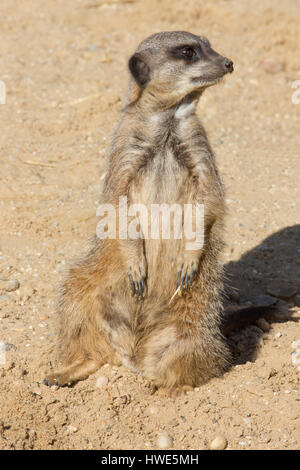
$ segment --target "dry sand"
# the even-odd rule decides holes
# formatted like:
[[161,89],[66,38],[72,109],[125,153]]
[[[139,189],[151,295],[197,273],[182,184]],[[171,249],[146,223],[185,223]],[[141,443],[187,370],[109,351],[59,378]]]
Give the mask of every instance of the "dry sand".
[[[300,449],[299,423],[300,419],[299,370],[292,362],[293,342],[300,339],[299,316],[299,212],[299,191],[300,105],[292,103],[292,83],[300,79],[300,0],[254,0],[250,2],[235,0],[195,1],[163,0],[100,1],[86,0],[1,0],[0,78],[7,86],[6,105],[0,105],[1,132],[0,137],[0,218],[0,340],[6,344],[6,364],[0,365],[0,449],[156,449],[159,433],[168,432],[174,449],[207,449],[218,434],[227,438],[227,449]],[[221,84],[206,91],[197,111],[208,132],[227,191],[228,215],[224,259],[232,302],[247,305],[270,300],[269,293],[286,297],[277,301],[282,313],[271,325],[262,322],[230,336],[236,364],[225,375],[176,399],[150,393],[147,381],[125,369],[106,366],[86,380],[69,389],[48,388],[43,383],[44,374],[55,362],[56,324],[55,304],[57,289],[67,262],[85,251],[88,237],[94,234],[97,221],[95,214],[104,172],[109,140],[123,102],[127,84],[127,60],[141,39],[157,31],[182,29],[207,36],[216,50],[235,60],[235,72]],[[108,378],[107,387],[98,389],[95,382],[100,375]],[[20,281],[20,288],[10,292],[7,279]]]

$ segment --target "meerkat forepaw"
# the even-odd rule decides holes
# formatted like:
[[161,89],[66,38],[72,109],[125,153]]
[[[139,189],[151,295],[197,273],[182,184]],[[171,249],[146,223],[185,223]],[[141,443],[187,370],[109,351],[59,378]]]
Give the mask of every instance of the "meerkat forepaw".
[[142,266],[134,267],[130,266],[128,270],[128,277],[129,279],[130,287],[132,294],[139,298],[141,298],[145,295],[146,291],[146,275],[145,270]]
[[194,260],[192,261],[186,261],[182,262],[180,267],[178,271],[177,279],[176,292],[178,291],[182,292],[183,290],[188,291],[192,286],[198,267],[198,263]]

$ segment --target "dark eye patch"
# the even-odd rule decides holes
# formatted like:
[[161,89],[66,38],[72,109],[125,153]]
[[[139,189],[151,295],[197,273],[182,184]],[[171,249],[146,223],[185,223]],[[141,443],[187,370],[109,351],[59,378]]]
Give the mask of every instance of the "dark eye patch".
[[188,45],[177,46],[170,49],[169,52],[170,57],[174,59],[183,60],[188,63],[193,63],[199,60],[201,56],[201,47],[198,45],[190,45],[186,44]]

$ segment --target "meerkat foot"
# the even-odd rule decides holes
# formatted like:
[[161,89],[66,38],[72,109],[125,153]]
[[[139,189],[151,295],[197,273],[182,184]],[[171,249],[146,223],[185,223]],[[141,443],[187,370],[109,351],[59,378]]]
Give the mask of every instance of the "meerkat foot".
[[56,385],[60,387],[65,386],[69,386],[73,383],[83,379],[87,377],[93,373],[97,371],[100,366],[96,361],[90,360],[85,360],[87,361],[76,362],[62,369],[48,375],[44,380],[44,384],[49,386]]
[[175,398],[179,396],[184,395],[188,392],[193,390],[193,387],[188,385],[183,385],[181,386],[174,387],[172,388],[167,390],[167,395],[172,398]]
[[148,384],[149,390],[151,395],[153,395],[158,391],[159,387],[156,383],[154,383],[156,382],[151,380]]
[[169,398],[176,398],[180,396],[184,395],[188,392],[193,390],[193,387],[189,385],[183,385],[181,386],[173,386],[175,387],[164,389],[166,388],[159,388],[156,386],[154,386],[155,388],[153,393],[156,393],[164,398],[166,397]]

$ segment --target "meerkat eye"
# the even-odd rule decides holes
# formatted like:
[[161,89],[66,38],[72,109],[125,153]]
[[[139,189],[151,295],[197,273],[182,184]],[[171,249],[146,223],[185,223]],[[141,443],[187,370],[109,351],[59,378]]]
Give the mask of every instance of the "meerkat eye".
[[187,62],[193,62],[199,58],[198,51],[199,48],[196,46],[194,47],[186,45],[181,45],[170,49],[169,53],[172,58],[180,60],[184,59]]
[[190,59],[195,57],[196,53],[196,51],[191,47],[185,47],[182,51],[182,52],[184,55],[186,57]]

